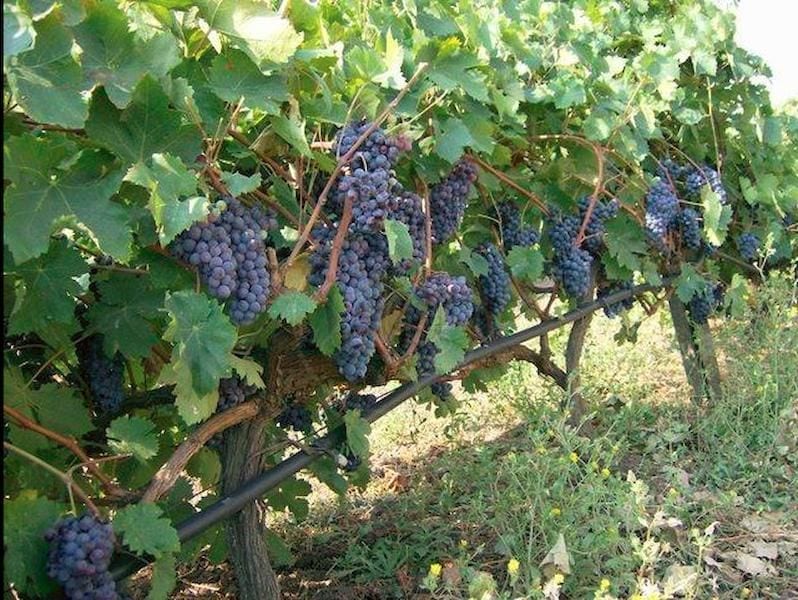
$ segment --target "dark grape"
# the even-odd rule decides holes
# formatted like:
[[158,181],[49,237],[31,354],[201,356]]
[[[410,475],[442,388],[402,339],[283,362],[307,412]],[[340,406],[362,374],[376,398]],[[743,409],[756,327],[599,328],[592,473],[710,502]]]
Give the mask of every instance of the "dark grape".
[[572,215],[564,216],[555,211],[547,222],[547,233],[552,245],[553,255],[551,266],[551,275],[562,288],[566,295],[573,298],[581,298],[587,293],[590,287],[592,256],[586,251],[576,247],[575,243],[581,223],[578,217]]
[[705,165],[699,169],[694,167],[685,178],[685,188],[688,196],[695,197],[700,196],[701,189],[706,185],[710,186],[711,190],[717,194],[720,202],[725,205],[728,201],[727,194],[717,170]]
[[678,216],[678,222],[684,244],[690,249],[697,250],[701,247],[702,243],[701,232],[701,218],[697,211],[692,208],[688,207],[682,210]]
[[[597,292],[597,299],[601,300],[606,297],[621,291],[630,290],[633,286],[633,281],[625,281],[623,282],[610,282],[599,286]],[[604,306],[603,310],[606,316],[610,318],[614,318],[623,312],[630,309],[634,306],[634,298],[630,297],[621,301]]]
[[341,413],[345,413],[351,410],[359,410],[362,415],[373,407],[377,401],[377,397],[373,394],[361,394],[354,391],[349,391],[348,393],[337,401],[335,405],[336,409]]
[[[619,207],[619,202],[615,199],[608,202],[597,201],[594,206],[593,210],[585,228],[585,234],[582,246],[590,253],[595,256],[599,254],[603,246],[605,230],[605,221],[617,215]],[[578,201],[580,228],[586,214],[590,203],[590,197],[585,196]]]
[[220,412],[236,406],[244,402],[250,396],[256,392],[256,387],[245,383],[237,374],[232,377],[221,379],[219,385],[219,399],[217,405],[216,412]]
[[[438,351],[437,347],[432,342],[426,341],[419,344],[417,351],[418,360],[417,361],[417,372],[420,377],[435,373],[434,359]],[[448,400],[451,396],[452,385],[448,382],[437,382],[430,385],[431,392],[441,400]]]
[[754,234],[749,232],[744,232],[736,239],[738,251],[743,259],[749,262],[755,261],[758,255],[761,243],[758,237]]
[[295,403],[291,403],[281,412],[275,420],[278,425],[284,429],[292,429],[298,432],[309,432],[312,428],[313,420],[313,416],[307,407]]
[[[426,226],[421,197],[412,192],[404,191],[399,195],[396,209],[389,214],[389,218],[403,223],[407,226],[413,245],[413,260],[422,263],[426,257]],[[404,259],[399,265],[394,265],[390,271],[395,274],[406,274],[410,269],[412,262]]]
[[708,283],[702,289],[696,292],[690,300],[687,306],[688,314],[695,323],[701,325],[707,323],[709,317],[718,307],[722,303],[723,297],[723,288],[716,284]]
[[[388,137],[381,128],[375,128],[366,138],[355,153],[351,162],[355,167],[363,167],[369,170],[388,169],[395,164],[401,153],[409,151],[411,147],[411,141],[404,136]],[[346,126],[337,135],[334,148],[337,156],[342,157],[352,148],[359,137],[366,132],[373,123],[362,120],[357,123],[353,123]]]
[[534,245],[539,239],[537,232],[530,227],[523,225],[520,212],[516,204],[509,201],[505,201],[498,204],[497,209],[499,219],[501,227],[501,236],[505,252],[509,252],[514,246],[527,247]]
[[81,374],[87,385],[96,408],[103,413],[114,413],[120,410],[124,397],[123,389],[124,377],[124,360],[121,354],[117,352],[112,359],[107,356],[103,348],[103,337],[99,334],[94,334],[78,343],[76,349]]
[[672,187],[664,181],[658,179],[650,188],[647,194],[646,199],[645,228],[650,240],[657,249],[664,250],[666,246],[666,238],[668,231],[676,225],[679,212],[679,204],[678,199]]
[[473,183],[477,178],[477,167],[468,160],[461,159],[452,169],[445,179],[431,188],[430,193],[430,203],[432,227],[432,241],[436,244],[441,244],[447,241],[459,228],[464,215],[468,197]]
[[457,326],[465,324],[470,318],[473,312],[473,294],[466,282],[465,277],[454,277],[447,273],[432,273],[415,291],[415,295],[429,307],[430,319],[433,318],[439,306],[443,307],[446,318],[447,324],[451,326]]
[[115,536],[111,525],[100,521],[92,515],[86,514],[79,517],[69,516],[61,519],[45,533],[45,539],[50,545],[47,563],[47,575],[56,581],[63,587],[66,597],[70,600],[119,600],[119,595],[116,590],[116,585],[108,570],[115,544]]
[[658,169],[660,175],[663,180],[668,180],[669,177],[675,185],[680,182],[691,172],[692,168],[678,163],[669,157],[660,162]]
[[488,263],[488,273],[479,277],[478,281],[483,302],[489,313],[496,316],[502,313],[511,300],[510,283],[510,278],[505,268],[503,259],[501,254],[494,244],[486,243],[477,248],[476,252],[485,258]]

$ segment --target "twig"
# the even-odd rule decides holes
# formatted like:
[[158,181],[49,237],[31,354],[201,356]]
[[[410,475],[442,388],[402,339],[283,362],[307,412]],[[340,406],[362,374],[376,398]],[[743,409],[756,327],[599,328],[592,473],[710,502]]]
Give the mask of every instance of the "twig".
[[255,189],[250,193],[256,198],[280,214],[292,224],[298,227],[299,225],[299,221],[297,217],[275,200],[270,197],[259,189]]
[[29,461],[41,467],[54,475],[66,485],[72,495],[73,491],[75,495],[82,500],[91,513],[96,516],[100,515],[99,511],[94,503],[88,496],[83,489],[79,487],[69,475],[60,471],[48,463],[20,448],[5,441],[3,443],[4,448],[20,455]]
[[257,416],[259,409],[256,400],[251,400],[215,415],[201,425],[182,442],[169,459],[158,471],[154,476],[150,484],[142,496],[141,502],[155,502],[172,487],[190,459],[215,435],[230,427]]
[[294,183],[294,177],[283,167],[273,159],[258,149],[254,147],[247,137],[235,129],[231,126],[228,130],[228,134],[235,140],[250,150],[264,163],[270,168],[280,177],[288,183]]
[[290,268],[309,237],[313,227],[319,218],[327,197],[342,169],[347,165],[363,142],[371,135],[397,106],[401,100],[416,82],[427,67],[428,63],[421,63],[412,77],[376,119],[360,136],[345,155],[339,159],[319,197],[312,213],[284,266],[285,270]]
[[386,366],[386,371],[391,373],[395,369],[398,361],[379,332],[375,333],[374,341],[376,350],[377,350]]
[[343,213],[331,247],[329,262],[324,282],[314,296],[314,300],[319,303],[323,303],[336,280],[338,264],[344,241],[346,234],[352,219],[352,207],[353,201],[351,197],[347,196],[344,205]]
[[423,193],[423,204],[425,220],[425,251],[424,274],[427,278],[432,270],[432,219],[431,215],[432,211],[430,201],[429,189],[425,182],[421,182]]
[[400,364],[405,362],[411,358],[415,352],[421,340],[428,318],[428,312],[426,312],[421,315],[419,322],[416,327],[416,330],[410,344],[400,360]]
[[79,446],[74,438],[68,437],[53,431],[35,422],[27,417],[19,411],[9,406],[4,405],[4,413],[14,420],[21,427],[33,431],[47,438],[64,447],[73,453],[101,483],[106,492],[110,495],[120,496],[126,493],[113,483],[110,478],[101,471],[96,461],[87,455],[85,451]]
[[466,153],[465,158],[473,162],[522,195],[538,207],[544,215],[548,215],[549,211],[544,202],[534,193],[522,187],[506,175],[493,167],[475,155]]

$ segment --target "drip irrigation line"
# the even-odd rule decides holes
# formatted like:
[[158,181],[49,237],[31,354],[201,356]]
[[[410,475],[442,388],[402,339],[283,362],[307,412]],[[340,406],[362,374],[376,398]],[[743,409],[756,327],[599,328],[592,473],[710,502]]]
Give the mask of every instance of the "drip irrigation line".
[[[315,442],[312,447],[316,452],[299,451],[268,470],[244,483],[240,488],[185,520],[177,526],[178,537],[182,543],[195,537],[210,527],[240,511],[248,504],[308,466],[319,457],[339,444],[341,425]],[[673,278],[667,278],[659,285],[646,284],[617,292],[578,307],[559,317],[544,321],[534,326],[511,335],[501,337],[488,344],[468,352],[456,370],[525,342],[532,340],[582,318],[600,309],[645,292],[658,290],[668,285]],[[373,422],[385,415],[426,387],[446,376],[431,374],[420,378],[414,382],[407,383],[386,394],[369,410],[361,416],[367,421]],[[112,567],[111,574],[114,580],[120,580],[136,572],[153,560],[143,557],[127,556],[119,559]]]

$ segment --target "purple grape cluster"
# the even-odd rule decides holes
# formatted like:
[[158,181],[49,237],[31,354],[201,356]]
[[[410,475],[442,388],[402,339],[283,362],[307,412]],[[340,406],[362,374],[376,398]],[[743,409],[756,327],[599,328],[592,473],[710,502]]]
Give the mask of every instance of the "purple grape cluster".
[[313,416],[307,407],[292,402],[279,414],[275,420],[278,425],[284,429],[291,429],[298,432],[308,432],[312,429],[313,421]]
[[[344,240],[337,267],[336,282],[342,294],[345,308],[341,321],[342,345],[334,357],[341,373],[348,381],[356,381],[364,376],[369,362],[375,351],[374,338],[380,323],[384,302],[382,298],[383,288],[382,279],[388,267],[388,254],[387,241],[383,234],[362,234],[349,233]],[[320,245],[310,258],[311,272],[309,280],[312,285],[322,285],[328,269],[330,254],[336,228],[322,225],[314,228],[314,237]]]
[[516,204],[510,201],[504,201],[498,204],[497,210],[501,228],[501,234],[503,245],[505,252],[509,252],[515,246],[528,247],[533,245],[538,242],[539,237],[536,231],[530,227],[523,225],[520,212]]
[[[409,151],[412,144],[411,140],[403,136],[391,137],[387,136],[381,128],[375,128],[358,148],[353,157],[351,163],[357,166],[362,166],[370,170],[387,169],[395,165],[401,153]],[[356,142],[371,126],[371,122],[362,120],[357,123],[353,123],[344,127],[337,136],[335,144],[335,150],[338,158],[342,157],[349,152]]]
[[656,180],[650,188],[646,196],[645,230],[649,238],[656,248],[662,250],[666,247],[666,235],[676,225],[679,212],[679,202],[674,189],[670,184],[663,180]]
[[[618,200],[614,199],[608,202],[597,201],[585,228],[585,236],[581,246],[595,257],[601,252],[604,243],[605,225],[605,221],[616,216],[620,206]],[[591,197],[585,196],[578,201],[580,228],[589,207]]]
[[228,198],[219,202],[206,222],[196,223],[180,235],[170,247],[174,256],[196,267],[210,294],[223,301],[228,300],[231,319],[235,324],[249,324],[265,309],[270,289],[270,277],[265,250],[265,239],[269,231],[277,227],[277,221],[271,213],[261,211],[258,207],[248,208],[234,198]]
[[80,372],[88,387],[96,408],[103,413],[117,413],[121,407],[124,397],[123,391],[124,375],[124,360],[121,354],[117,352],[111,359],[107,356],[103,348],[103,337],[99,334],[95,334],[78,343],[76,349]]
[[[419,344],[417,351],[417,363],[416,367],[418,375],[421,377],[435,373],[435,368],[434,359],[438,352],[438,348],[431,341],[425,341]],[[430,387],[432,393],[441,400],[444,401],[451,397],[452,391],[452,385],[448,382],[434,382]]]
[[677,218],[677,221],[684,245],[691,249],[696,250],[700,249],[702,244],[701,231],[701,217],[697,211],[692,208],[688,207],[681,210]]
[[749,262],[755,261],[758,255],[761,243],[759,239],[755,234],[748,232],[744,232],[737,238],[736,242],[739,253],[743,259]]
[[432,241],[436,244],[441,244],[447,241],[459,228],[465,212],[468,196],[471,190],[472,184],[476,181],[478,173],[475,165],[466,159],[461,159],[454,166],[445,179],[431,188],[430,193],[430,203],[432,226]]
[[[448,326],[457,326],[465,324],[471,318],[474,308],[472,291],[466,282],[465,277],[459,276],[454,277],[444,272],[432,273],[415,291],[415,295],[428,306],[430,319],[433,318],[439,306],[443,307]],[[415,318],[414,323],[419,322]]]
[[496,316],[502,313],[511,300],[510,283],[510,278],[505,268],[503,258],[501,254],[493,243],[485,243],[477,248],[476,252],[487,260],[488,266],[488,273],[479,277],[478,282],[484,306],[491,315]]
[[700,325],[706,324],[709,317],[722,304],[724,292],[722,285],[711,283],[707,283],[704,288],[696,292],[690,300],[687,306],[688,313],[693,322]]
[[[597,294],[597,299],[600,300],[618,292],[631,289],[633,286],[633,281],[625,281],[621,282],[606,282],[598,287]],[[623,312],[631,309],[634,305],[634,297],[629,298],[610,304],[604,306],[603,309],[605,315],[610,318],[614,318]]]
[[721,180],[720,176],[716,170],[706,165],[699,168],[692,168],[683,181],[688,196],[695,197],[700,196],[701,189],[706,185],[709,185],[712,191],[716,193],[719,199],[722,204],[727,204],[728,200],[727,194]]
[[247,384],[237,375],[233,375],[232,377],[221,379],[219,383],[219,397],[217,405],[216,412],[221,412],[234,407],[244,402],[249,397],[255,393],[257,388],[255,386]]
[[667,181],[669,178],[675,184],[682,182],[687,175],[691,172],[692,168],[678,163],[671,158],[665,158],[658,164],[658,171],[662,179]]
[[590,287],[591,269],[593,259],[589,252],[577,247],[575,243],[581,223],[578,217],[571,215],[564,216],[560,213],[554,212],[547,222],[547,232],[553,251],[550,273],[566,294],[572,298],[582,298],[588,291]]
[[409,272],[413,262],[422,263],[426,257],[426,226],[425,217],[422,205],[422,200],[419,195],[409,191],[403,191],[400,195],[395,209],[388,218],[401,222],[407,226],[413,245],[413,260],[402,260],[400,264],[391,266],[391,274],[405,274]]
[[362,415],[373,407],[377,401],[377,397],[373,394],[361,394],[353,390],[342,397],[336,402],[335,407],[338,411],[343,414],[351,410],[359,410]]
[[63,587],[66,597],[70,600],[119,600],[115,583],[108,570],[115,544],[115,536],[111,525],[100,521],[92,515],[85,514],[79,517],[70,516],[60,519],[44,536],[50,547],[47,563],[47,574]]

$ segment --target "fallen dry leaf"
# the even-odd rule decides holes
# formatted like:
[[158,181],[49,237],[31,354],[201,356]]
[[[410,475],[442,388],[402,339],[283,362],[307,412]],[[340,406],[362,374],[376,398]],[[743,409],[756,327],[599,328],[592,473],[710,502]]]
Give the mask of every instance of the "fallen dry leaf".
[[560,572],[564,574],[569,574],[571,570],[570,566],[571,560],[568,552],[563,534],[559,534],[557,541],[541,562],[540,566],[544,568],[544,572],[549,576],[556,572]]
[[765,558],[773,560],[777,559],[779,555],[778,544],[774,542],[766,542],[762,540],[754,540],[747,545],[754,555],[761,558]]
[[665,596],[674,595],[681,596],[693,591],[698,580],[698,573],[696,567],[677,564],[673,564],[668,567],[665,573],[665,578],[663,582]]
[[773,575],[777,575],[777,570],[769,563],[754,556],[738,551],[736,554],[736,568],[754,577]]

